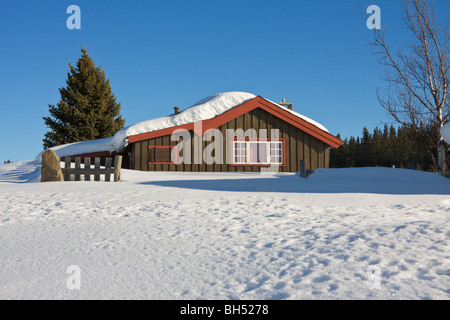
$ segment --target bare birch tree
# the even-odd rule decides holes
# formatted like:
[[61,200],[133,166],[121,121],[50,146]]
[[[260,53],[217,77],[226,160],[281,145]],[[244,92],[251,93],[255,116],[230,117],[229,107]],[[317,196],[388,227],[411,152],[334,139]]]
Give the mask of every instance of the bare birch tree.
[[414,129],[417,133],[421,143],[425,146],[439,175],[444,175],[446,171],[446,164],[445,160],[447,147],[440,133],[440,128],[450,120],[450,111],[448,98],[449,82],[449,24],[448,19],[445,25],[438,26],[434,12],[426,0],[404,0],[404,20],[410,35],[408,45],[401,50],[394,52],[387,43],[385,38],[386,30],[374,30],[374,40],[370,44],[376,48],[380,64],[386,67],[385,79],[387,86],[385,90],[377,90],[378,100],[389,116],[403,126]]

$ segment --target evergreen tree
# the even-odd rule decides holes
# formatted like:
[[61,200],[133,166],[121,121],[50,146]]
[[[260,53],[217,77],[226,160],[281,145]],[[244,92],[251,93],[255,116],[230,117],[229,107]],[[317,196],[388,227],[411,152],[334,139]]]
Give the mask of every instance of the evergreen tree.
[[[330,167],[338,167],[336,168],[342,167],[342,158],[343,154],[342,152],[338,152],[336,148],[331,147],[329,151]],[[336,136],[337,138],[341,139],[339,132]]]
[[357,166],[370,166],[374,165],[373,159],[372,144],[372,137],[367,128],[365,127],[364,127],[362,132],[361,147],[361,153],[360,155],[362,163],[361,163]]
[[376,127],[373,132],[372,139],[372,148],[371,152],[372,160],[372,165],[375,165],[380,166],[384,165],[385,159],[385,154],[386,152],[385,147],[383,143],[383,134],[380,129]]
[[[344,139],[342,144],[338,149],[333,149],[330,153],[330,167],[340,168],[349,167],[384,166],[389,167],[394,165],[398,168],[406,168],[419,170],[436,171],[435,167],[430,159],[429,149],[423,147],[423,143],[420,143],[422,138],[412,127],[401,126],[397,128],[385,125],[382,132],[377,126],[373,131],[372,135],[365,126],[363,129],[361,138],[352,136],[348,139]],[[422,130],[434,130],[433,126]],[[438,132],[429,133],[437,136]]]
[[385,124],[383,130],[381,141],[382,148],[384,148],[381,158],[381,166],[391,166],[393,161],[392,153],[392,149],[389,142],[390,142],[389,135],[389,128],[387,124]]
[[81,50],[81,55],[78,60],[76,66],[72,66],[69,62],[69,70],[66,82],[66,87],[59,89],[61,98],[57,105],[49,105],[50,117],[43,117],[45,124],[52,130],[45,134],[44,143],[44,149],[57,145],[81,141],[91,140],[113,136],[119,130],[123,128],[125,120],[120,116],[120,103],[116,103],[116,97],[112,92],[109,80],[106,78],[105,73],[100,67],[96,67],[84,46]]
[[353,136],[351,136],[348,143],[348,151],[346,155],[346,166],[351,167],[360,166],[361,159],[360,154],[360,145],[359,138],[358,136],[356,140]]
[[388,142],[390,153],[390,162],[389,166],[395,165],[397,166],[398,164],[396,160],[397,160],[397,150],[396,152],[397,144],[397,133],[396,128],[392,125],[391,124],[389,131],[389,144]]

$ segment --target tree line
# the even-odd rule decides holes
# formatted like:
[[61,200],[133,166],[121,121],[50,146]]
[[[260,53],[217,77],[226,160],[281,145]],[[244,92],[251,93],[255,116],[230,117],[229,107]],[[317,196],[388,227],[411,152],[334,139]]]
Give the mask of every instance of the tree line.
[[[372,133],[364,126],[361,137],[351,137],[343,140],[344,143],[337,149],[334,148],[330,149],[330,168],[356,167],[379,166],[388,167],[405,168],[435,172],[437,171],[427,147],[425,147],[427,141],[420,141],[422,139],[414,128],[404,126],[396,127],[385,124],[382,129],[376,127]],[[430,131],[430,136],[437,136],[436,127],[424,128],[424,130]],[[431,152],[437,153],[437,148]]]

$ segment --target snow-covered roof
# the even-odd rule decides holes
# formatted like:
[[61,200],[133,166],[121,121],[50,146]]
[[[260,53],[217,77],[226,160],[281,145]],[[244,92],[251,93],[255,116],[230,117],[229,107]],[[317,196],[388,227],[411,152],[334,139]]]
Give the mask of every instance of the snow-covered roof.
[[[73,143],[52,147],[50,149],[54,150],[59,157],[64,157],[68,156],[85,154],[90,153],[103,152],[107,151],[112,152],[117,151],[112,144],[113,137],[109,137],[107,138],[98,139]],[[36,156],[36,159],[41,159],[43,151]]]
[[118,151],[123,149],[127,145],[126,138],[132,135],[168,128],[194,122],[213,118],[243,103],[256,97],[254,94],[243,92],[227,92],[210,96],[199,101],[192,106],[183,111],[178,114],[173,114],[169,116],[162,117],[141,122],[124,128],[117,132],[112,141],[113,145]]
[[[211,119],[239,105],[256,97],[254,94],[245,92],[226,92],[210,96],[199,101],[190,107],[179,113],[170,115],[137,123],[124,128],[117,132],[113,137],[63,145],[51,148],[61,157],[80,154],[108,151],[112,152],[115,151],[119,152],[124,150],[128,143],[128,137],[134,135],[177,126],[190,123]],[[314,125],[324,131],[329,132],[323,125],[313,120],[272,101],[265,99],[267,101]],[[41,154],[37,155],[40,159]]]
[[[112,142],[114,147],[119,151],[123,149],[127,144],[126,139],[130,136],[153,131],[172,127],[194,122],[199,121],[207,120],[215,117],[243,103],[256,97],[254,94],[245,92],[226,92],[210,96],[199,101],[197,103],[178,114],[149,120],[138,123],[122,129],[114,137]],[[270,102],[298,117],[314,125],[324,131],[329,132],[324,126],[317,122],[285,107],[266,99],[265,100]]]
[[449,143],[450,145],[450,122],[447,122],[440,130],[440,132],[445,142]]

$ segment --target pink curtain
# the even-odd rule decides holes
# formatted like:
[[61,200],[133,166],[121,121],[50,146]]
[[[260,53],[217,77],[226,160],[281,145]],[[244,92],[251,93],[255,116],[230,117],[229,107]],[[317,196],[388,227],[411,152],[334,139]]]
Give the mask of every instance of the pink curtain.
[[267,144],[265,143],[251,143],[249,144],[250,158],[250,162],[253,163],[266,163],[267,161]]

